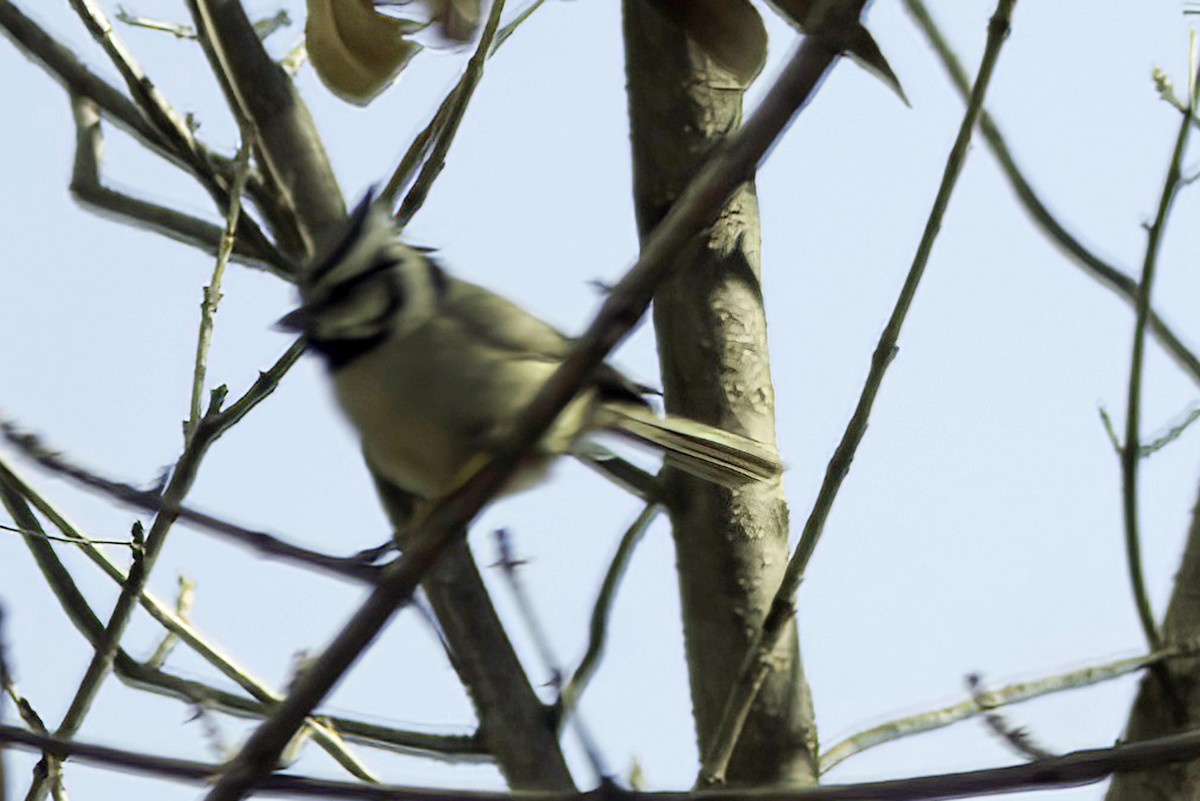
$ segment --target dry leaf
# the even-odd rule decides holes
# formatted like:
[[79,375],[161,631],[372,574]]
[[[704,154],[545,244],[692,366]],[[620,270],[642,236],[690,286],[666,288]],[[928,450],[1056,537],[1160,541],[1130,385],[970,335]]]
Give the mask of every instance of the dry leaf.
[[339,98],[363,107],[392,83],[408,61],[422,48],[408,37],[423,27],[419,23],[387,16],[376,11],[371,0],[307,0],[306,46],[313,66],[324,85]]

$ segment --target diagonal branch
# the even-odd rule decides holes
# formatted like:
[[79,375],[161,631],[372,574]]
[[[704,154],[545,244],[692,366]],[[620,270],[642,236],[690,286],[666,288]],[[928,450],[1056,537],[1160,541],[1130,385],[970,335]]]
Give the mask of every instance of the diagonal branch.
[[[479,51],[478,49],[453,89],[443,100],[429,122],[413,140],[380,193],[380,197],[392,203],[404,187],[408,186],[420,165],[427,160],[435,138],[444,131],[453,109],[460,116],[483,70],[482,59],[475,65]],[[543,4],[545,0],[534,0],[512,20],[497,31],[487,50],[487,58],[491,57],[526,20]],[[480,44],[489,40],[490,35],[485,27]]]
[[[491,8],[479,42],[460,80],[438,111],[430,126],[436,125],[437,134],[419,175],[405,197],[395,216],[400,227],[406,226],[423,205],[432,187],[445,165],[445,160],[473,94],[482,77],[485,63],[492,51],[504,6],[504,0],[492,0]],[[409,178],[405,165],[410,159],[408,153],[384,191],[397,191]],[[413,153],[420,141],[430,141],[424,130],[408,152]]]
[[[46,469],[106,495],[124,505],[153,514],[170,511],[183,521],[256,552],[264,557],[275,558],[345,578],[368,583],[377,580],[379,568],[363,563],[359,558],[333,556],[291,544],[266,532],[249,529],[183,505],[169,506],[155,490],[142,490],[131,485],[105,478],[69,462],[61,455],[49,449],[35,437],[20,432],[11,421],[0,419],[0,430],[5,438],[25,455]],[[5,469],[0,460],[0,473]]]
[[[228,202],[228,164],[192,137],[190,152],[183,152],[148,120],[139,108],[117,89],[90,71],[71,50],[61,44],[43,28],[20,12],[9,0],[0,0],[0,28],[20,51],[36,62],[71,94],[91,99],[104,115],[156,154],[193,175],[214,200],[223,214]],[[290,275],[290,264],[267,238],[253,219],[244,216],[239,223],[238,238],[245,246],[282,275]],[[135,213],[148,220],[158,220],[162,215],[153,208],[137,207]],[[193,236],[204,237],[204,230],[184,224],[184,241],[192,242]],[[249,183],[252,195],[261,202],[263,196],[259,181],[253,176]],[[101,197],[96,201],[100,203],[109,198]]]
[[[256,687],[240,669],[211,658],[216,649],[208,645],[184,622],[178,626],[174,613],[147,591],[143,593],[139,601],[149,614],[190,645],[222,672],[253,695],[252,699],[198,682],[180,678],[133,659],[123,650],[118,650],[115,661],[115,671],[126,684],[194,704],[199,703],[242,717],[264,718],[280,697],[264,687]],[[456,761],[479,761],[485,757],[474,737],[430,734],[406,731],[338,716],[323,717],[336,731],[358,743],[423,756]],[[26,501],[68,536],[62,539],[74,543],[107,575],[120,583],[126,576],[93,545],[98,541],[83,538],[72,524],[11,469],[0,463],[0,491],[12,516],[37,527],[37,520],[24,513]],[[70,620],[93,647],[100,642],[104,627],[53,552],[30,543],[33,554]],[[37,536],[41,528],[22,527],[22,531]]]
[[[216,256],[223,235],[221,227],[170,208],[143,200],[104,186],[100,176],[103,145],[103,137],[98,106],[91,98],[72,94],[72,106],[76,127],[76,147],[69,190],[77,201],[99,213],[137,227],[143,227]],[[281,269],[276,263],[277,255],[274,250],[264,251],[255,246],[253,239],[237,236],[232,257],[240,262],[272,273],[287,280],[292,280],[290,272]]]
[[[230,103],[252,122],[258,136],[259,157],[271,184],[279,191],[280,207],[287,210],[305,250],[312,254],[334,230],[341,227],[345,213],[342,198],[310,116],[287,75],[269,59],[237,0],[189,0],[189,7],[216,73],[220,76]],[[456,669],[470,692],[481,722],[482,737],[513,786],[571,789],[570,777],[546,712],[530,684],[497,616],[465,543],[444,558],[438,575],[431,575],[429,596],[442,620]],[[385,509],[395,526],[405,519],[402,503],[387,503],[385,493]]]
[[609,619],[618,588],[637,546],[661,510],[657,502],[648,502],[623,535],[603,580],[595,602],[589,624],[587,648],[576,669],[564,684],[560,693],[559,708],[560,719],[565,720],[571,715],[599,666],[607,641]]
[[[179,516],[177,509],[193,483],[206,450],[231,426],[240,420],[251,408],[270,394],[282,376],[301,352],[294,346],[295,355],[290,359],[283,359],[278,377],[267,379],[266,392],[257,382],[239,403],[243,403],[250,398],[253,402],[225,412],[219,409],[224,397],[224,390],[215,392],[209,409],[197,426],[176,464],[159,501],[163,508],[156,515],[140,554],[123,587],[98,645],[65,715],[56,732],[58,736],[71,738],[81,725],[112,666],[120,641],[148,579],[149,574],[172,526]],[[47,785],[40,780],[30,792],[30,798],[42,799]]]
[[[1138,285],[1133,278],[1102,259],[1086,246],[1057,219],[1034,189],[1018,165],[1001,132],[985,109],[979,116],[980,132],[1024,208],[1043,233],[1071,256],[1077,266],[1132,306],[1136,304]],[[938,56],[964,101],[969,98],[970,82],[960,62],[921,0],[904,0],[906,7]],[[1150,331],[1173,359],[1195,382],[1200,383],[1200,361],[1152,308],[1149,314]]]
[[[278,702],[280,696],[244,668],[238,665],[216,645],[209,642],[188,623],[180,618],[149,592],[143,591],[139,599],[143,607],[168,630],[178,636],[203,658],[261,702],[268,706]],[[98,650],[103,642],[103,628],[51,546],[44,538],[27,535],[26,542],[55,595],[65,607],[72,607],[68,615],[76,622],[86,620],[95,624],[80,630],[93,635],[87,639]],[[354,776],[363,780],[378,783],[377,779],[345,745],[336,731],[325,722],[310,718],[306,725],[315,741]],[[22,496],[27,488],[13,475],[0,472],[0,498],[12,517],[24,528],[40,532],[40,525]],[[84,550],[85,554],[111,578],[124,586],[129,577],[57,514],[60,529]]]
[[717,736],[704,756],[700,782],[703,786],[721,782],[753,702],[771,670],[772,657],[795,613],[794,598],[858,447],[864,436],[873,406],[887,370],[896,353],[899,336],[921,280],[955,186],[966,159],[970,138],[1003,43],[1008,34],[1015,0],[1000,0],[989,24],[987,44],[968,106],[946,164],[944,175],[911,266],[892,313],[872,357],[870,370],[850,422],[828,465],[826,475],[756,642],[749,648],[738,679],[728,697]]
[[821,43],[806,41],[796,52],[747,125],[701,169],[675,206],[645,243],[639,260],[609,295],[595,320],[518,420],[507,446],[454,494],[435,504],[421,525],[414,530],[403,556],[386,567],[382,581],[326,650],[300,678],[275,715],[254,732],[209,793],[208,801],[231,801],[244,797],[275,768],[280,754],[295,731],[369,645],[400,606],[409,601],[417,585],[444,548],[462,537],[466,525],[499,489],[516,466],[522,451],[533,445],[613,347],[629,333],[649,305],[655,288],[670,272],[677,254],[707,225],[722,203],[751,173],[808,98],[836,56]]
[[70,93],[85,96],[94,101],[112,121],[160,155],[178,164],[182,162],[181,158],[170,146],[163,135],[147,120],[138,107],[116,88],[94,73],[71,51],[30,18],[26,16],[9,0],[0,0],[0,26],[16,47],[28,57],[37,62]]
[[279,201],[288,212],[295,215],[304,251],[310,256],[327,233],[337,228],[345,217],[345,208],[340,191],[312,118],[288,76],[268,55],[239,0],[188,0],[188,6],[214,70],[238,107],[237,115],[248,120],[258,137],[260,159],[270,181],[280,191]]

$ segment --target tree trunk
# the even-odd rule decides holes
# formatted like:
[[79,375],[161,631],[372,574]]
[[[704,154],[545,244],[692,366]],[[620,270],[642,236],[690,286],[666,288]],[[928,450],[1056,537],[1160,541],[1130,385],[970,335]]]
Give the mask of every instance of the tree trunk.
[[[470,696],[479,721],[479,736],[513,790],[546,790],[572,792],[576,789],[558,742],[558,733],[552,714],[538,698],[497,615],[465,537],[447,547],[421,585],[445,636],[453,665]],[[372,469],[375,484],[384,507],[396,530],[402,532],[412,513],[413,497],[389,484]]]
[[[729,200],[718,219],[681,257],[687,261],[656,294],[654,313],[667,410],[774,444],[774,405],[760,283],[759,223],[754,186],[748,182]],[[702,754],[710,745],[751,636],[761,624],[787,562],[788,511],[778,483],[732,491],[667,470],[665,499],[674,528],[687,654],[698,741]],[[707,156],[741,125],[743,87],[686,38],[678,24],[647,0],[624,0],[624,27],[637,223],[643,240],[659,221]],[[802,787],[816,783],[816,740],[810,699],[793,626],[778,664],[759,694],[726,775],[730,785],[785,784]]]
[[[1132,742],[1191,730],[1200,726],[1200,657],[1176,658],[1144,674],[1123,741]],[[1169,646],[1195,641],[1200,634],[1200,499],[1198,499],[1189,530],[1187,543],[1163,624],[1163,640]],[[1200,759],[1168,765],[1153,770],[1115,775],[1106,797],[1107,801],[1179,801],[1200,799]]]

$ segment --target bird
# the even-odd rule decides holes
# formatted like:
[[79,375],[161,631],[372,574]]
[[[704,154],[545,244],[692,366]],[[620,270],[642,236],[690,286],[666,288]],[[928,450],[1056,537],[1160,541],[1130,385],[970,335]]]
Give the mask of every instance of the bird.
[[[387,482],[422,499],[435,499],[452,492],[501,447],[519,415],[568,355],[573,340],[520,306],[480,286],[450,276],[430,251],[405,244],[388,208],[369,191],[328,246],[308,263],[300,276],[301,305],[278,322],[277,328],[300,333],[326,366],[340,408],[357,431],[366,460]],[[607,431],[662,451],[667,465],[729,488],[776,480],[783,469],[775,448],[745,436],[679,416],[657,415],[646,398],[652,392],[605,362],[564,409],[520,464],[501,495],[539,484],[556,457],[569,454],[586,460],[595,452],[590,437]]]

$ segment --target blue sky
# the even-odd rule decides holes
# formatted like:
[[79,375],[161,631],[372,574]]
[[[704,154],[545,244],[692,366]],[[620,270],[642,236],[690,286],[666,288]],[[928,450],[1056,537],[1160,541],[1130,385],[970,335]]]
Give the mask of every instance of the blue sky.
[[[802,647],[825,745],[879,721],[961,699],[964,673],[980,670],[991,686],[1139,652],[1143,646],[1124,573],[1118,464],[1097,417],[1100,406],[1122,421],[1133,314],[1035,231],[980,140],[976,140],[868,432],[799,595]],[[0,409],[77,459],[115,477],[146,484],[177,457],[187,405],[201,289],[213,269],[208,256],[79,210],[67,192],[74,137],[63,91],[6,43],[0,46],[6,108],[3,229],[9,278],[0,301],[0,361],[7,373]],[[911,260],[963,107],[899,2],[875,3],[869,22],[913,103],[909,109],[854,64],[842,62],[759,171],[764,275],[781,448],[793,521],[803,521],[860,388],[876,341]],[[437,247],[455,273],[506,294],[569,332],[582,330],[599,301],[589,281],[616,279],[635,257],[618,3],[578,0],[548,3],[491,62],[434,192],[407,232],[412,241]],[[1179,117],[1155,95],[1150,71],[1157,66],[1185,86],[1189,28],[1177,2],[1020,3],[987,103],[1028,176],[1066,226],[1128,273],[1138,270]],[[352,435],[335,410],[318,363],[304,361],[270,400],[212,449],[190,501],[200,507],[341,554],[382,541],[386,531]],[[690,786],[696,768],[668,531],[658,525],[639,550],[618,602],[610,652],[582,707],[608,761],[623,772],[635,757],[653,788]],[[361,590],[278,565],[181,527],[171,538],[150,584],[169,598],[179,572],[197,580],[196,624],[273,685],[283,686],[295,651],[318,649],[354,609]],[[564,663],[581,655],[593,596],[620,534],[639,504],[573,463],[559,466],[553,484],[492,506],[474,527],[481,562],[491,562],[489,531],[502,525],[515,533],[532,591]],[[461,70],[466,52],[425,52],[373,106],[360,111],[329,96],[306,67],[297,78],[349,199],[385,176]],[[335,693],[329,708],[437,730],[470,731],[471,709],[433,639],[413,615],[402,616]],[[0,595],[20,687],[49,721],[59,720],[89,656],[14,535],[0,539]],[[227,275],[208,376],[238,395],[289,343],[269,327],[295,299],[279,280],[235,266]],[[1191,431],[1142,467],[1145,566],[1156,611],[1164,610],[1196,491],[1198,442]],[[175,755],[214,758],[183,705],[129,690],[110,680],[80,736]],[[1016,762],[976,721],[862,754],[829,776],[847,782]],[[1119,736],[1136,684],[1132,679],[1015,707],[1011,716],[1056,751],[1107,745]],[[159,33],[118,28],[168,97],[201,120],[200,136],[228,152],[237,136],[196,47]],[[1164,246],[1154,304],[1187,342],[1198,343],[1195,192],[1183,192]],[[206,196],[110,129],[105,176],[111,185],[212,218]],[[1153,345],[1149,351],[1144,432],[1149,436],[1195,403],[1198,389]],[[94,536],[124,536],[134,516],[27,467],[24,472]],[[80,797],[194,798],[196,791],[73,765],[67,788]],[[494,786],[495,772],[367,753],[368,762],[394,782]],[[992,4],[963,0],[931,9],[971,71],[979,63]],[[20,5],[116,81],[66,4],[26,3]],[[651,332],[644,327],[615,354],[616,363],[647,382],[657,375]],[[754,105],[794,43],[792,31],[766,11],[772,58],[748,100]],[[102,614],[117,594],[82,558],[63,555]],[[303,5],[275,0],[246,3],[260,17],[286,6],[297,23],[272,39],[280,53],[300,36]],[[149,655],[158,633],[140,617],[127,644],[137,656]],[[519,646],[536,666],[506,590],[490,577]],[[311,746],[297,768],[336,776],[337,768]],[[182,4],[141,3],[131,12],[182,20]],[[188,675],[210,677],[207,667],[180,649],[169,664]],[[20,791],[29,759],[10,759],[9,784]],[[1098,798],[1093,787],[1054,793],[1055,799]],[[224,735],[235,744],[245,725],[222,721]]]

